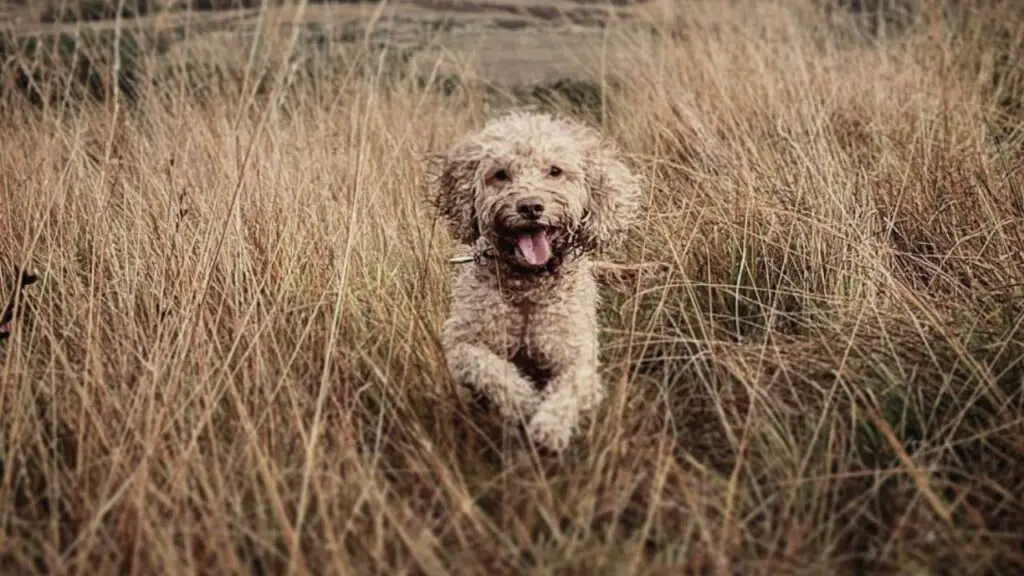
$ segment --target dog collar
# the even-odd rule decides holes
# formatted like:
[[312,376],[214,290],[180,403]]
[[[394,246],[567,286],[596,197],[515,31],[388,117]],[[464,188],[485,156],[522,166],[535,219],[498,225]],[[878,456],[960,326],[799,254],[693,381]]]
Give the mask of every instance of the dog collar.
[[[557,273],[564,260],[564,256],[558,256],[550,259],[545,266],[539,269],[530,269],[511,264],[510,267],[517,272],[530,275],[549,275]],[[449,263],[456,264],[475,263],[480,264],[482,260],[495,260],[496,257],[490,247],[476,251],[471,255],[456,256],[449,259]]]

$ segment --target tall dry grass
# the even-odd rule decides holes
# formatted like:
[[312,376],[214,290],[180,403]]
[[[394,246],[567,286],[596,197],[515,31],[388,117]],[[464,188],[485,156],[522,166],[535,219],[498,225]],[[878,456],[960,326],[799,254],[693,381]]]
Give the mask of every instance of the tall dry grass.
[[[0,264],[6,279],[25,266],[43,279],[22,293],[0,369],[0,563],[4,572],[105,573],[780,573],[1012,573],[1023,568],[1024,338],[1024,173],[1020,12],[1011,4],[989,3],[972,13],[955,4],[926,3],[910,20],[885,28],[795,2],[696,3],[666,13],[652,30],[609,29],[627,44],[629,64],[602,95],[605,107],[588,115],[621,143],[647,181],[648,210],[626,246],[609,257],[668,260],[677,270],[663,287],[629,300],[609,293],[602,307],[605,378],[612,393],[595,422],[561,459],[532,454],[517,430],[459,404],[450,388],[438,342],[453,246],[424,205],[421,154],[442,148],[490,114],[494,95],[469,81],[444,90],[400,73],[364,43],[311,52],[286,29],[265,28],[260,39],[197,35],[162,55],[141,50],[142,88],[98,101],[62,98],[73,86],[58,67],[25,92],[11,79],[35,63],[22,53],[7,59],[0,131]],[[118,62],[105,62],[99,82],[109,86]]]

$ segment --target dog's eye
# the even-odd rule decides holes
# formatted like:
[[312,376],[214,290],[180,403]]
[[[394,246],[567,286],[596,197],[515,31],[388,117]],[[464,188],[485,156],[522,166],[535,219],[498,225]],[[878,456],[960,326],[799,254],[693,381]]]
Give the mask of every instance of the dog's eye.
[[561,168],[554,165],[550,167],[549,171],[549,175],[552,177],[556,177],[560,176],[563,172]]
[[495,172],[492,177],[494,180],[503,182],[509,180],[508,174],[506,170],[502,169]]

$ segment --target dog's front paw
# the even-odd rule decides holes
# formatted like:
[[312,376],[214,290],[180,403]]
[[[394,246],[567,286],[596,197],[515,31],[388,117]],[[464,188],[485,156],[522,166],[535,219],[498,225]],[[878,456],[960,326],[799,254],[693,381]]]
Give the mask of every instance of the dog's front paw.
[[539,447],[558,453],[567,448],[572,437],[573,429],[569,422],[556,418],[551,414],[544,412],[538,412],[530,421],[527,426],[527,433],[531,441]]

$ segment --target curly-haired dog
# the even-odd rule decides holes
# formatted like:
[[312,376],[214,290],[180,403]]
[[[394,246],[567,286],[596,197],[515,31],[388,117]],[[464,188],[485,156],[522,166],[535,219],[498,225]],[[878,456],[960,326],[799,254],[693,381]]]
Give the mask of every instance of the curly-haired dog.
[[513,113],[497,119],[461,140],[447,153],[433,158],[433,201],[455,239],[474,246],[474,261],[462,269],[453,286],[451,315],[444,325],[443,344],[449,369],[457,385],[483,396],[507,418],[525,420],[528,434],[535,444],[556,451],[566,448],[584,413],[598,406],[605,394],[598,371],[597,275],[619,276],[625,270],[607,266],[597,269],[588,254],[615,241],[637,214],[641,183],[620,158],[614,145],[593,129],[571,121],[540,114]]

